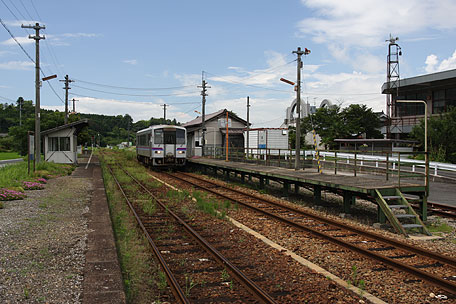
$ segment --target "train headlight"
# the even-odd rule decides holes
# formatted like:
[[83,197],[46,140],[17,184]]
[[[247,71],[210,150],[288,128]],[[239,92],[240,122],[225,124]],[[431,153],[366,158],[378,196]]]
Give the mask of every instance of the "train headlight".
[[178,150],[178,154],[185,154],[185,151],[181,151],[183,150],[179,151]]
[[156,149],[155,154],[161,154],[163,152],[161,151],[157,151]]

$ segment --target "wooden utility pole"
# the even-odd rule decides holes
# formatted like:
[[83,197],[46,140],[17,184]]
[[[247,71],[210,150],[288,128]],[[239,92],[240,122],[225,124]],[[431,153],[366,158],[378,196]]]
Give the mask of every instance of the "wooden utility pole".
[[68,75],[67,74],[64,78],[64,80],[60,80],[60,81],[65,83],[65,88],[64,86],[65,92],[65,114],[64,123],[67,124],[68,124],[68,90],[72,88],[69,87],[69,83],[73,82],[73,80],[70,80]]
[[201,94],[202,98],[202,156],[204,156],[205,146],[205,135],[206,131],[205,124],[205,110],[206,96],[208,96],[207,92],[207,88],[212,88],[209,86],[207,86],[207,82],[204,79],[204,70],[202,73],[202,85],[200,86],[198,86],[198,88],[202,88]]
[[45,29],[45,25],[41,26],[37,22],[34,26],[30,25],[26,26],[25,25],[21,25],[22,28],[35,29],[35,36],[29,35],[29,39],[34,39],[35,41],[36,52],[35,67],[35,135],[35,161],[39,163],[41,158],[40,125],[40,87],[41,83],[40,79],[39,42],[41,39],[45,39],[45,37],[40,35],[39,31],[42,29]]
[[250,106],[249,101],[249,96],[247,96],[247,143],[246,148],[247,146],[247,150],[246,154],[248,159],[249,153],[249,131],[250,127],[249,118],[249,110]]

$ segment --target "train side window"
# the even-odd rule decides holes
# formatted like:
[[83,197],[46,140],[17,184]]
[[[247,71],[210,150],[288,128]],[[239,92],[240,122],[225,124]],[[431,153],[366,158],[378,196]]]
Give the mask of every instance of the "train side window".
[[185,130],[179,129],[177,129],[176,132],[176,144],[185,144]]
[[150,146],[151,140],[151,134],[149,134],[151,133],[147,134],[147,140],[146,144],[149,146]]
[[154,131],[154,143],[157,144],[163,144],[163,130],[158,129]]

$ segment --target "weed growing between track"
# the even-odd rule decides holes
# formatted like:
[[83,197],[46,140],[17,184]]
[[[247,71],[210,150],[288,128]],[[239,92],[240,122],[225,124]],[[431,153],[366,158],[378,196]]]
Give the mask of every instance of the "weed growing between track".
[[[131,214],[129,208],[107,168],[107,163],[113,166],[117,163],[121,163],[123,167],[134,168],[138,175],[146,174],[146,169],[142,167],[133,159],[127,157],[127,153],[118,153],[106,152],[99,155],[102,165],[103,175],[109,206],[116,242],[127,300],[128,303],[149,303],[154,302],[159,303],[162,295],[166,289],[166,281],[161,280],[161,273],[160,268],[153,258],[147,241],[144,235],[138,230],[135,218]],[[156,207],[154,203],[142,197],[138,197],[138,201],[142,204],[145,211],[153,213]],[[116,174],[116,178],[121,182],[130,182],[131,178],[123,174]]]

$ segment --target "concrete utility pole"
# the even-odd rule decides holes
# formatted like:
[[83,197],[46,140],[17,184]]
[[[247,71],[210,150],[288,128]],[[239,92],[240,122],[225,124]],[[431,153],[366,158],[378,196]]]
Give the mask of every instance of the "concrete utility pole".
[[65,114],[64,123],[67,124],[68,124],[68,90],[72,88],[69,87],[69,83],[74,82],[73,80],[70,80],[68,75],[66,75],[64,80],[60,80],[61,82],[65,82],[65,88],[64,86],[65,92]]
[[45,29],[45,25],[41,26],[37,22],[34,26],[30,25],[27,26],[21,25],[22,28],[35,29],[35,36],[29,35],[29,39],[34,39],[36,48],[35,71],[35,86],[36,90],[35,93],[36,97],[35,104],[35,161],[39,163],[41,158],[40,125],[40,86],[41,84],[39,75],[40,75],[39,47],[39,40],[46,38],[44,36],[40,36],[39,32],[41,29]]
[[249,101],[249,96],[247,96],[247,146],[246,144],[247,150],[247,158],[249,155],[249,131],[250,127],[249,118],[249,110],[250,106]]
[[300,128],[301,112],[301,101],[300,97],[301,87],[301,73],[302,65],[301,56],[309,54],[311,52],[306,47],[303,52],[299,46],[296,51],[291,52],[298,55],[297,61],[297,81],[296,90],[297,94],[296,101],[296,109],[297,113],[296,128],[295,155],[295,170],[300,170],[300,142],[301,132]]
[[167,104],[163,104],[162,106],[164,109],[164,118],[166,124],[166,108],[168,105]]
[[201,94],[202,98],[202,156],[204,156],[205,146],[205,135],[206,131],[205,124],[205,110],[206,96],[208,96],[207,92],[207,88],[212,88],[209,86],[207,86],[207,82],[204,79],[204,70],[202,73],[202,85],[200,86],[198,86],[198,88],[202,88]]
[[72,99],[73,105],[73,113],[75,114],[76,113],[75,108],[75,102],[80,100],[76,100],[75,98]]
[[22,114],[21,116],[22,110],[22,99],[19,99],[19,104],[20,112],[19,110],[20,114],[20,126],[22,126]]

